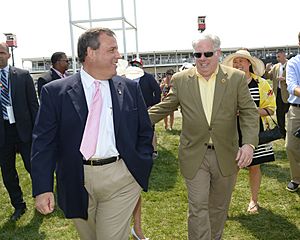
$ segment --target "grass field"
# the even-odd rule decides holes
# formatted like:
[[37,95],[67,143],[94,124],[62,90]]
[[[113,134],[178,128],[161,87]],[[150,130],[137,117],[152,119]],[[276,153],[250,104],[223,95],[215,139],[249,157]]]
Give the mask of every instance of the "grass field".
[[[229,217],[226,223],[223,239],[228,240],[250,240],[254,239],[269,240],[300,240],[300,191],[293,194],[284,189],[290,178],[289,171],[289,166],[284,148],[284,140],[279,140],[274,143],[276,162],[266,164],[261,167],[263,175],[259,200],[261,208],[259,214],[251,215],[246,213],[249,197],[248,173],[246,169],[240,171],[233,195],[229,212]],[[143,228],[146,236],[153,240],[176,240],[187,239],[187,196],[185,184],[178,168],[177,153],[181,122],[181,118],[176,118],[174,131],[164,131],[162,122],[156,125],[159,147],[159,156],[155,161],[151,175],[149,192],[143,194]],[[7,220],[13,211],[6,191],[1,180],[0,187],[0,240],[71,240],[79,239],[71,221],[64,219],[62,212],[58,209],[52,214],[46,217],[42,216],[34,210],[30,181],[29,177],[23,168],[22,161],[18,158],[17,164],[21,183],[28,209],[25,215],[16,223],[12,223]]]

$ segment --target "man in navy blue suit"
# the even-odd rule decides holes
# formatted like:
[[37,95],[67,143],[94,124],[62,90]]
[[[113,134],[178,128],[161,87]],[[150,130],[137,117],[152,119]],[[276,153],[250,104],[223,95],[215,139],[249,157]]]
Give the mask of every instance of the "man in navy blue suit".
[[27,208],[23,197],[23,193],[19,181],[18,173],[16,167],[16,149],[18,149],[24,163],[24,166],[28,173],[31,173],[30,164],[30,156],[32,136],[32,131],[38,109],[38,101],[34,87],[33,80],[28,71],[11,66],[8,65],[8,60],[10,57],[9,48],[6,43],[0,43],[0,96],[1,94],[0,101],[1,106],[0,115],[0,164],[2,177],[4,185],[8,192],[11,203],[15,209],[14,213],[11,215],[10,220],[16,221],[24,214]]
[[37,83],[38,96],[40,97],[41,90],[42,86],[52,81],[57,79],[61,79],[66,77],[69,75],[67,71],[69,66],[69,61],[65,53],[63,52],[54,52],[51,57],[51,61],[52,65],[49,71],[47,72],[42,76],[38,78]]
[[[41,93],[41,103],[33,133],[32,160],[32,175],[33,193],[37,210],[43,214],[51,213],[54,209],[53,182],[54,172],[56,168],[58,204],[67,218],[72,218],[81,239],[102,239],[127,240],[129,235],[129,228],[131,216],[142,189],[146,191],[148,187],[148,180],[152,165],[152,140],[153,132],[139,84],[128,79],[116,76],[116,63],[121,57],[118,51],[118,46],[113,32],[106,28],[95,28],[87,31],[80,36],[78,43],[78,57],[82,65],[80,72],[61,81],[55,81],[43,86]],[[85,131],[87,119],[90,115],[93,96],[100,81],[102,108],[99,116],[100,122],[96,148],[92,157],[85,159],[81,150],[83,135]]]

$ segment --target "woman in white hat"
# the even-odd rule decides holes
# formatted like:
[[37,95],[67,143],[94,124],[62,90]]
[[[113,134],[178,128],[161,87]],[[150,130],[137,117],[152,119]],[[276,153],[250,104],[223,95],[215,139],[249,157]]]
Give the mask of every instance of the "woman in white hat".
[[[266,80],[260,77],[264,74],[265,67],[263,62],[257,58],[252,56],[247,49],[242,49],[226,57],[223,62],[224,65],[230,66],[245,72],[246,78],[251,95],[258,108],[259,113],[260,117],[260,132],[267,128],[268,124],[266,116],[268,116],[268,111],[271,116],[274,112],[276,107],[275,97],[273,93],[272,89]],[[271,142],[266,144],[260,144],[255,150],[253,156],[253,160],[249,168],[249,180],[251,192],[251,196],[247,211],[250,213],[257,213],[259,207],[258,200],[258,196],[261,180],[261,175],[260,164],[266,162],[274,161],[274,154]],[[240,130],[239,129],[240,145],[242,141],[242,138]]]

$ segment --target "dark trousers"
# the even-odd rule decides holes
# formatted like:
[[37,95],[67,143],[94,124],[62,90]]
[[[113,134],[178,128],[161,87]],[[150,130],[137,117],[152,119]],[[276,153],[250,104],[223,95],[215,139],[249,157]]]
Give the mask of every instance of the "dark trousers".
[[27,143],[24,143],[20,141],[15,124],[9,124],[8,121],[4,121],[5,141],[4,145],[0,147],[0,163],[3,181],[4,184],[8,192],[10,197],[11,203],[13,207],[17,209],[27,207],[23,199],[23,194],[21,188],[19,184],[19,179],[18,174],[16,168],[16,148],[20,153],[26,170],[29,174],[31,170],[30,162],[31,142]]
[[286,117],[286,113],[288,112],[290,103],[284,103],[282,100],[282,98],[280,88],[278,88],[276,98],[276,111],[277,121],[279,126],[281,130],[283,135],[285,136],[286,134],[285,121]]

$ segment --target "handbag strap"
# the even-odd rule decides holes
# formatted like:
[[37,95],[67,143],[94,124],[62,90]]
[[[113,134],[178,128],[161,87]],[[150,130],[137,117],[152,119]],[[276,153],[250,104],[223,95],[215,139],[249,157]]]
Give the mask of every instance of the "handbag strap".
[[268,109],[266,108],[262,108],[265,110],[266,110],[267,113],[275,125],[278,126],[277,122],[272,118],[270,114]]

